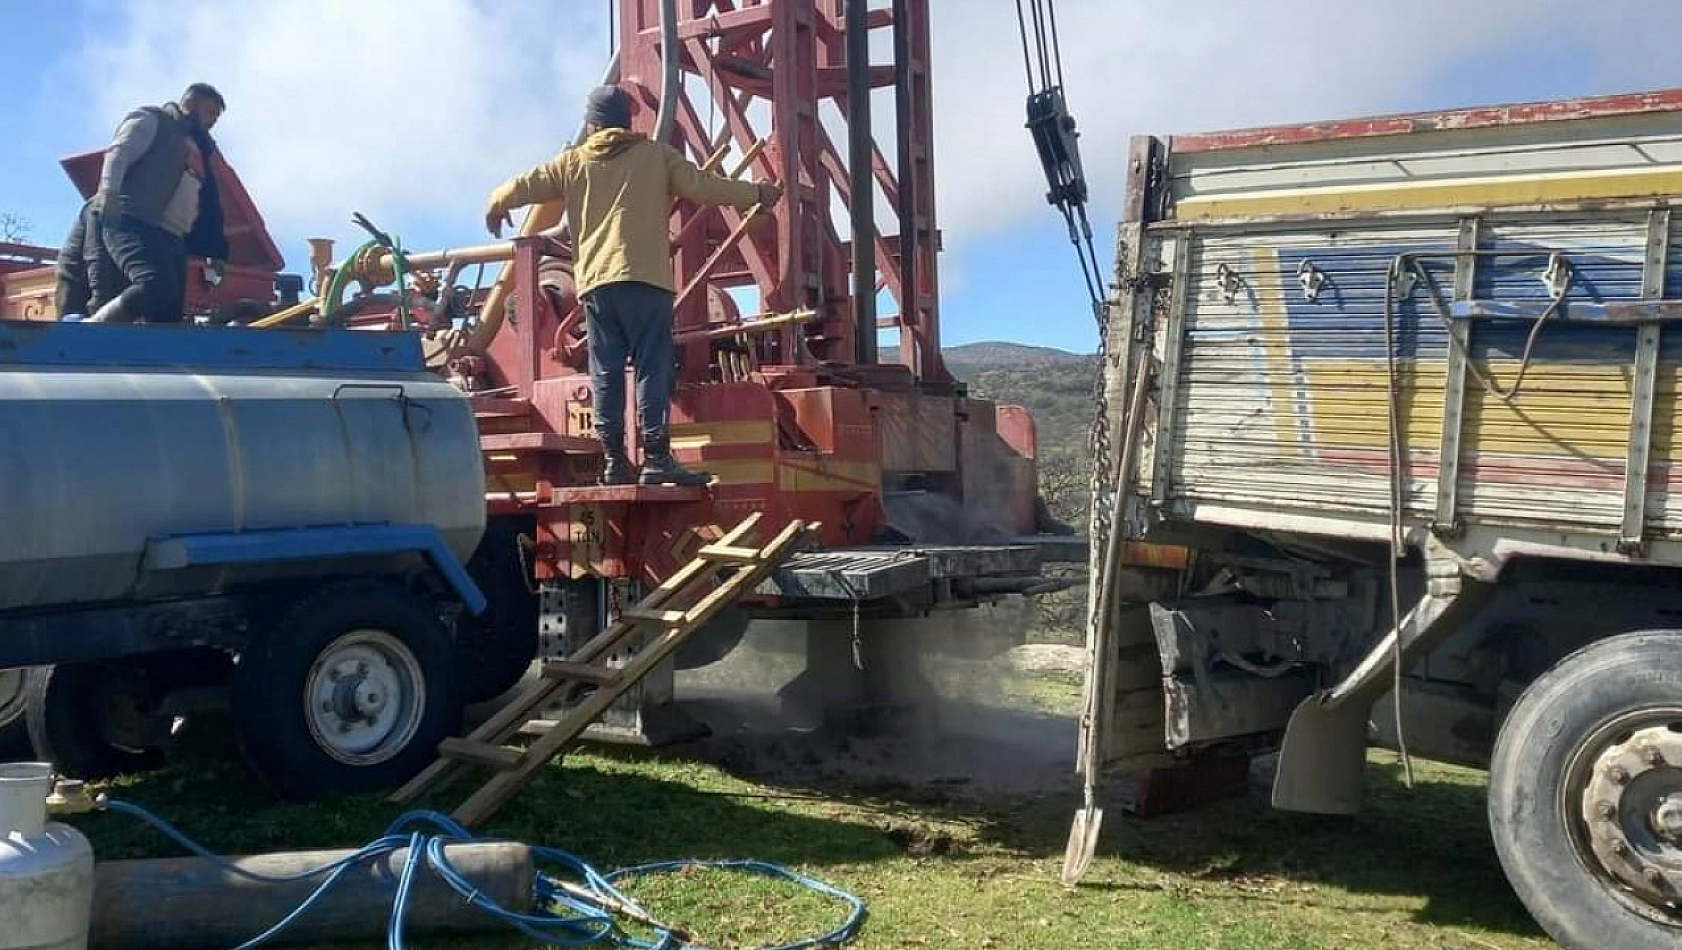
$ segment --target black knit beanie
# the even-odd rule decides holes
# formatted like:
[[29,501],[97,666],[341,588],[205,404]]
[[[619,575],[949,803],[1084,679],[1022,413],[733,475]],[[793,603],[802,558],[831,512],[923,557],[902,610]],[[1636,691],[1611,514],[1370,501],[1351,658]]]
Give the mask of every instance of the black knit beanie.
[[612,128],[629,129],[631,120],[631,102],[625,92],[616,85],[604,85],[596,88],[588,95],[586,107],[586,121],[601,128]]

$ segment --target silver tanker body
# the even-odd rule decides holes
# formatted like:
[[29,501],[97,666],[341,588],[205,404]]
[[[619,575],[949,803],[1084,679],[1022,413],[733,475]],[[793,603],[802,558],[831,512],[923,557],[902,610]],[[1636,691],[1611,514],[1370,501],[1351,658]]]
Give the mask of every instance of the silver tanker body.
[[484,486],[475,421],[463,393],[412,360],[403,359],[396,343],[350,348],[330,334],[197,330],[191,355],[168,346],[178,334],[162,328],[54,327],[46,333],[14,324],[0,331],[0,473],[6,501],[0,508],[0,610],[205,592],[238,580],[261,580],[265,572],[338,571],[333,563],[272,563],[163,577],[143,571],[148,545],[160,537],[353,524],[431,525],[459,560],[467,561],[485,528]]
[[298,798],[392,787],[433,761],[439,741],[458,730],[465,702],[501,685],[506,673],[484,674],[482,656],[499,655],[504,670],[518,666],[494,640],[507,599],[490,606],[480,587],[485,547],[512,547],[520,538],[488,538],[477,426],[467,396],[427,369],[416,334],[10,323],[0,326],[0,641],[0,754],[30,753],[79,778],[102,778],[157,766],[179,716],[226,704],[248,762],[278,793]]

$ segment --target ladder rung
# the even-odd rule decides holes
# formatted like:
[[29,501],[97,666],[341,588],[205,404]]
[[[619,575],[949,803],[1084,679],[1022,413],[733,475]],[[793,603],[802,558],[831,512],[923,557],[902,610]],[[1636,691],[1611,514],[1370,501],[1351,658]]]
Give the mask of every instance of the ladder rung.
[[501,770],[507,770],[517,767],[523,759],[523,753],[516,749],[458,738],[450,737],[442,741],[439,746],[439,753],[448,758]]
[[713,562],[741,564],[753,564],[759,562],[762,553],[756,548],[737,547],[721,545],[708,545],[700,548],[696,554],[698,558]]
[[632,608],[621,610],[620,616],[622,620],[650,623],[668,627],[674,627],[683,624],[687,618],[686,612],[679,610],[667,610]]
[[550,660],[543,663],[542,672],[543,679],[555,681],[564,680],[599,686],[609,686],[618,682],[621,674],[617,670],[593,664],[572,662],[560,660]]

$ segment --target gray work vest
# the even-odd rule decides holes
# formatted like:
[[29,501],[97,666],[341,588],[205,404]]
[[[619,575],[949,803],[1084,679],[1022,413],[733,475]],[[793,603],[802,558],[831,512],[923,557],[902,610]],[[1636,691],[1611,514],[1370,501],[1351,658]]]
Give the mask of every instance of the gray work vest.
[[122,213],[154,226],[162,226],[163,212],[176,192],[188,167],[189,149],[194,147],[187,131],[174,111],[154,106],[145,106],[125,116],[125,120],[149,113],[156,119],[156,134],[148,149],[128,167],[122,181],[116,184]]

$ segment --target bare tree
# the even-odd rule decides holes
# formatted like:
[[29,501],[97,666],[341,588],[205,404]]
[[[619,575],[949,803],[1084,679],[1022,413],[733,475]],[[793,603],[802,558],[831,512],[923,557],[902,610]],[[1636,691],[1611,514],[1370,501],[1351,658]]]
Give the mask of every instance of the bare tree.
[[27,243],[30,239],[33,228],[30,220],[14,212],[0,212],[0,242],[17,243]]
[[[1088,520],[1089,489],[1084,459],[1072,452],[1049,452],[1039,458],[1038,475],[1043,510],[1042,518],[1065,525],[1076,533],[1084,533]],[[1036,616],[1031,638],[1039,642],[1078,644],[1084,642],[1085,586],[1086,565],[1081,564],[1051,566],[1047,571],[1047,575],[1073,581],[1077,586],[1064,591],[1035,598]]]

